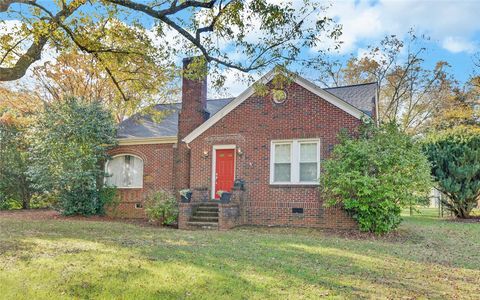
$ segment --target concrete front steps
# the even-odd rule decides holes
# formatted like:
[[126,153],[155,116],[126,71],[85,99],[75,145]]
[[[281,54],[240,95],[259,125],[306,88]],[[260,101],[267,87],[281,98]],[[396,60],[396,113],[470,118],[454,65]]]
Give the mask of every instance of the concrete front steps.
[[218,203],[212,202],[206,202],[198,205],[196,209],[193,213],[192,216],[187,224],[193,228],[202,229],[212,229],[217,230],[218,226],[219,212]]

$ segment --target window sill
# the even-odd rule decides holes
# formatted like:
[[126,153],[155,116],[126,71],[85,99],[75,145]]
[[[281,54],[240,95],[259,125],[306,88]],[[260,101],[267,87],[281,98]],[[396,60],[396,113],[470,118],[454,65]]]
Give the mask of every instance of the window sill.
[[135,189],[143,189],[143,187],[115,187],[119,190],[123,190],[122,189],[128,190]]
[[321,185],[317,183],[270,183],[270,187],[275,188],[317,188]]

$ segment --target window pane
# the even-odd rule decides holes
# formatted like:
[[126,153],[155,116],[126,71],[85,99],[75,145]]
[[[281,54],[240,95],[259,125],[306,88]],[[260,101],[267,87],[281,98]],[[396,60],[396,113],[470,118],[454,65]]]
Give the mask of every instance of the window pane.
[[317,143],[304,143],[300,144],[300,161],[303,162],[317,162]]
[[276,144],[275,147],[275,163],[290,163],[291,161],[291,145],[289,144]]
[[140,159],[136,157],[132,157],[133,164],[130,169],[131,171],[132,186],[138,187],[143,185],[143,161]]
[[317,163],[300,163],[300,181],[303,182],[310,182],[317,181]]
[[108,162],[107,167],[107,172],[106,185],[110,186],[123,187],[141,187],[143,184],[143,161],[136,157],[128,155],[118,156]]
[[124,157],[123,156],[119,157],[116,157],[107,163],[107,172],[108,176],[106,180],[106,184],[109,186],[122,186],[123,184],[124,162]]
[[274,167],[274,182],[290,182],[291,180],[291,164],[288,164],[283,163],[279,164],[275,164]]
[[123,185],[121,185],[125,187],[129,187],[132,185],[131,168],[132,163],[133,165],[133,160],[131,156],[127,155],[125,156],[124,157],[124,176]]

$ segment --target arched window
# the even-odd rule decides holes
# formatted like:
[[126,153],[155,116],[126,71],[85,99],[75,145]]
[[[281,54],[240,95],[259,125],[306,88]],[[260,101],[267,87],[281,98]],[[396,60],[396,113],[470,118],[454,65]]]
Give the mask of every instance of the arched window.
[[138,157],[131,155],[125,154],[127,155],[121,155],[115,156],[107,162],[106,167],[106,171],[107,175],[106,180],[106,186],[115,186],[119,188],[143,188],[143,160]]

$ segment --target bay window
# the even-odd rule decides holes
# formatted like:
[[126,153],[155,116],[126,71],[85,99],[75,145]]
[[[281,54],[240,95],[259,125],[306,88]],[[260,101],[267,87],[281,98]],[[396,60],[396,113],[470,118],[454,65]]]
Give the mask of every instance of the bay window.
[[270,184],[318,184],[320,172],[320,140],[305,139],[303,140],[272,141],[271,146]]

